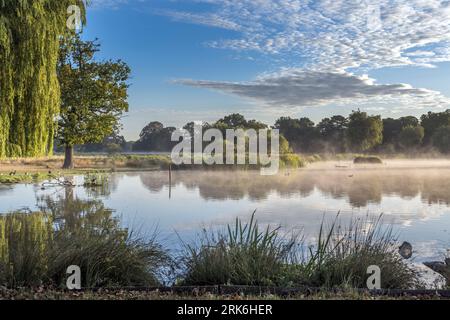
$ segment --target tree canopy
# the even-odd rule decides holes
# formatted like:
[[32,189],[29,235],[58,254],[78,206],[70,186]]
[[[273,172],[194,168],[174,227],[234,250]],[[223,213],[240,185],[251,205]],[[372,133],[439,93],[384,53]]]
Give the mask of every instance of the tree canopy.
[[354,150],[359,151],[366,151],[371,149],[382,143],[383,137],[383,124],[382,120],[380,116],[368,116],[367,113],[358,110],[353,112],[349,117],[348,131],[347,134],[350,144]]
[[60,101],[60,94],[56,71],[60,37],[68,32],[66,26],[68,5],[78,5],[81,11],[83,22],[85,17],[85,2],[80,0],[4,0],[0,2],[0,141],[0,157],[11,157],[42,156],[51,153],[53,149],[53,139],[56,128],[54,120],[59,111]]
[[133,146],[133,151],[146,151],[169,152],[176,143],[171,141],[171,137],[176,128],[172,127],[165,127],[161,122],[155,121],[151,122],[143,128],[140,134],[140,138]]
[[61,45],[58,63],[58,76],[61,88],[61,109],[58,124],[57,138],[60,143],[66,147],[66,159],[64,167],[69,168],[73,166],[72,160],[73,146],[78,144],[99,143],[107,136],[117,131],[120,127],[119,121],[124,112],[128,112],[128,86],[127,82],[131,69],[122,61],[95,61],[95,55],[99,50],[99,44],[95,41],[83,41],[78,34],[71,37],[66,38]]

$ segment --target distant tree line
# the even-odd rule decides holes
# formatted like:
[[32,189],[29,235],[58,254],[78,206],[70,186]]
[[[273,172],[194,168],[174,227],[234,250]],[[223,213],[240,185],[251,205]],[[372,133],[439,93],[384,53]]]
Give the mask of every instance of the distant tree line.
[[[383,153],[430,151],[435,150],[445,153],[450,153],[450,110],[437,113],[430,112],[421,116],[420,119],[413,116],[402,117],[397,119],[389,118],[383,118],[378,115],[370,115],[357,109],[347,117],[338,115],[323,119],[317,124],[308,118],[280,117],[272,127],[280,130],[281,135],[289,142],[289,146],[296,152],[313,153],[376,152]],[[80,150],[86,152],[94,151],[111,152],[131,151],[140,152],[170,152],[178,142],[171,141],[172,133],[177,129],[173,127],[166,127],[160,122],[154,121],[145,126],[136,142],[126,142],[124,138],[116,135],[106,137],[102,143],[83,146]],[[203,130],[214,128],[221,130],[225,133],[226,129],[271,129],[268,125],[256,120],[247,120],[242,114],[231,114],[213,123],[202,123]],[[191,136],[194,132],[194,122],[189,122],[183,127]]]
[[[140,138],[133,146],[133,151],[150,151],[169,152],[179,141],[171,142],[171,137],[176,128],[172,127],[164,127],[162,123],[158,122],[151,122],[141,131]],[[246,120],[245,117],[239,114],[231,114],[211,124],[206,122],[201,125],[203,131],[214,128],[223,132],[224,136],[227,129],[242,129],[246,130],[251,129],[265,129],[269,127],[265,124],[255,120]],[[195,126],[194,122],[190,122],[183,126],[183,129],[193,137]]]
[[419,119],[413,116],[402,117],[397,119],[389,118],[382,119],[379,115],[371,116],[364,112],[358,110],[351,113],[347,118],[339,115],[323,119],[317,124],[307,118],[294,119],[289,117],[283,117],[277,120],[275,125],[289,142],[294,151],[311,153],[320,152],[340,153],[345,152],[381,152],[386,153],[424,151],[436,149],[443,153],[450,153],[450,110],[437,113],[430,112],[423,115]]

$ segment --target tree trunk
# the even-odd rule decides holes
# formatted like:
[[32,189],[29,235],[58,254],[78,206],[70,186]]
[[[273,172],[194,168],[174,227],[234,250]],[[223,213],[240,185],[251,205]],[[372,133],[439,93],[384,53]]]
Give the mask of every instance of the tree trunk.
[[63,169],[72,169],[74,168],[73,157],[73,146],[66,146],[65,149],[65,157],[63,167]]

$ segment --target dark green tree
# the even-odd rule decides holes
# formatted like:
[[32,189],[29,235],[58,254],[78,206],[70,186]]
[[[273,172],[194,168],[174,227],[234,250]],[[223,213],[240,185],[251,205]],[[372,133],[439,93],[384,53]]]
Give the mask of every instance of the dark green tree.
[[424,127],[425,133],[424,143],[428,144],[432,142],[435,132],[441,127],[446,126],[450,126],[450,110],[446,110],[445,112],[436,113],[430,112],[421,116],[421,126]]
[[347,137],[348,135],[349,142],[355,151],[367,151],[381,144],[383,140],[383,123],[380,116],[368,116],[367,113],[359,111],[354,111],[349,117],[348,132]]
[[235,128],[233,129],[242,128],[246,128],[247,124],[247,121],[243,115],[236,113],[224,117],[216,122],[217,126],[218,125],[220,124],[227,128]]
[[394,145],[397,143],[398,135],[401,133],[402,129],[402,123],[397,119],[389,118],[385,118],[387,119],[383,119],[383,145],[387,145],[390,144]]
[[95,56],[100,47],[97,41],[83,41],[78,34],[65,39],[61,45],[57,68],[61,91],[61,109],[58,124],[57,139],[65,148],[65,155],[64,168],[73,168],[73,147],[78,144],[93,143],[101,142],[105,137],[118,131],[120,127],[119,121],[124,112],[128,112],[127,93],[129,85],[127,83],[131,69],[123,61],[95,61]]
[[432,140],[433,146],[437,148],[440,152],[445,153],[450,153],[450,126],[442,126],[436,130],[431,140]]
[[275,124],[275,128],[280,130],[280,132],[290,143],[292,147],[295,151],[309,152],[317,149],[320,136],[320,132],[315,126],[314,122],[307,118],[294,119],[289,117],[282,117],[277,120]]
[[424,128],[421,126],[407,126],[403,128],[398,137],[398,142],[400,147],[407,150],[419,147],[422,144],[424,136]]
[[399,118],[399,120],[401,124],[402,129],[408,127],[415,127],[419,126],[420,122],[416,117],[412,116],[407,116]]
[[325,144],[328,150],[332,149],[335,152],[344,152],[346,149],[346,134],[348,127],[348,119],[342,116],[338,115],[330,118],[326,118],[321,121],[317,126],[318,130],[320,133],[321,137]]
[[171,139],[172,133],[177,129],[173,127],[166,127],[161,123],[156,121],[150,123],[142,129],[140,134],[140,138],[133,146],[133,151],[150,151],[165,152],[170,151],[177,142],[172,142]]

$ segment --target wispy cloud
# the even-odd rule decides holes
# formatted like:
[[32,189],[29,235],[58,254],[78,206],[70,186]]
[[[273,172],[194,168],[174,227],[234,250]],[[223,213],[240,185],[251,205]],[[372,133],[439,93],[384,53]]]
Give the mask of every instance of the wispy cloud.
[[[239,50],[256,50],[267,53],[290,53],[297,62],[324,68],[344,68],[364,66],[370,68],[404,65],[429,65],[436,62],[450,61],[449,47],[450,39],[450,0],[335,0],[257,0],[196,0],[196,2],[206,2],[215,5],[216,11],[204,13],[173,12],[171,16],[194,23],[216,25],[220,26],[224,24],[241,31],[241,36],[234,39],[217,40],[210,44],[215,47]],[[413,56],[407,53],[415,48],[419,49],[427,47],[426,51],[433,52],[434,56]]]
[[174,12],[170,14],[176,20],[231,29],[239,32],[235,38],[217,40],[209,43],[211,47],[235,50],[242,52],[253,51],[276,57],[283,56],[285,61],[292,67],[281,72],[265,76],[248,83],[237,83],[189,80],[177,81],[185,85],[213,89],[260,101],[274,106],[279,105],[293,106],[330,103],[347,99],[388,99],[399,97],[407,104],[411,103],[410,98],[423,104],[441,106],[449,101],[437,92],[424,89],[417,89],[405,84],[375,84],[373,80],[354,75],[350,72],[362,74],[381,67],[408,66],[434,67],[436,63],[450,61],[450,0],[332,0],[192,0],[210,4],[211,11],[202,13]]
[[[89,2],[92,8],[105,8],[118,9],[121,5],[128,4],[129,2],[129,0],[89,0]],[[138,0],[138,2],[142,2],[144,1]]]
[[187,22],[196,24],[208,26],[237,31],[241,28],[239,24],[221,17],[220,15],[212,13],[204,14],[197,14],[193,13],[176,11],[164,10],[154,10],[152,13],[165,16],[172,18],[172,20],[177,21]]

